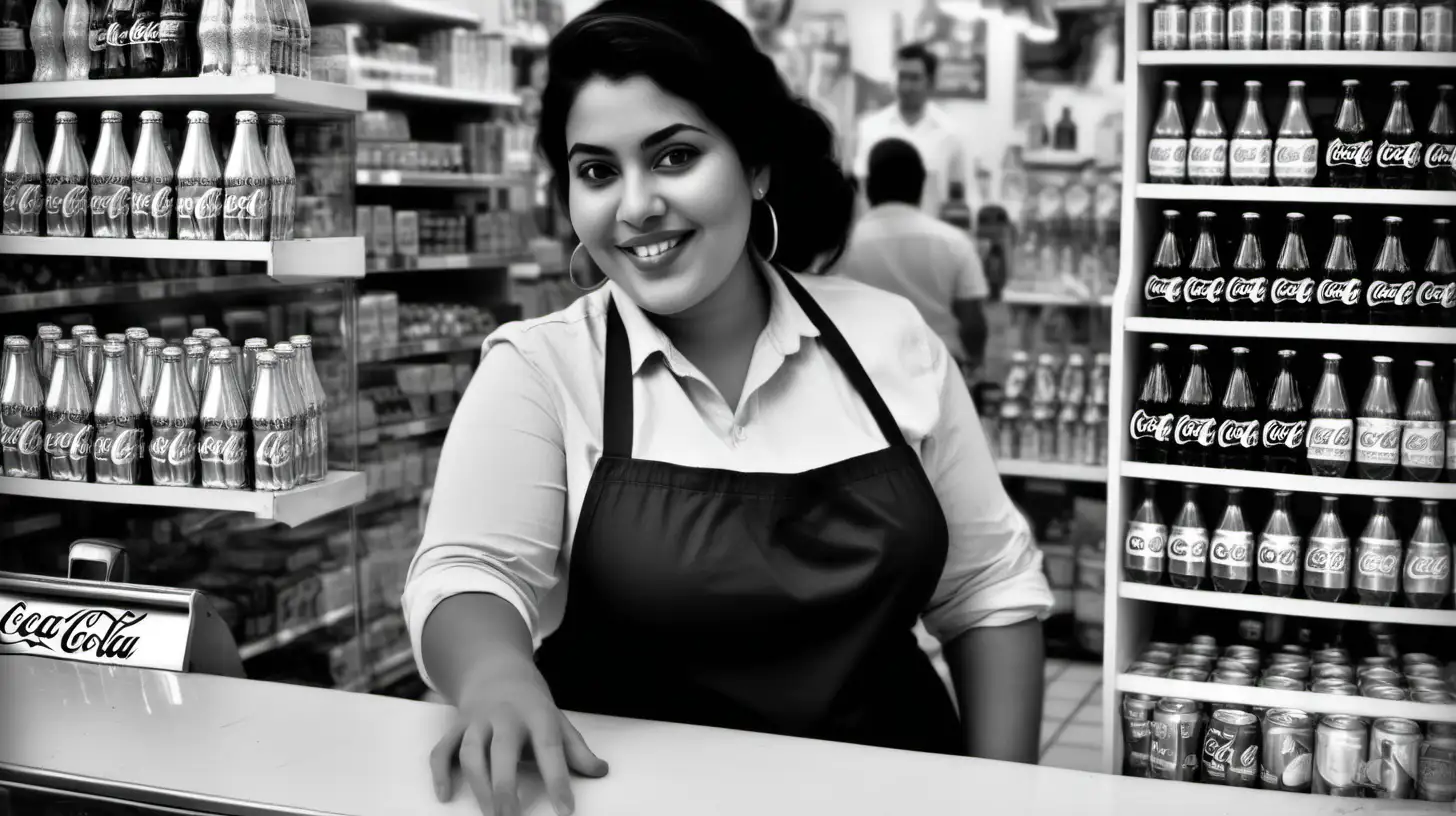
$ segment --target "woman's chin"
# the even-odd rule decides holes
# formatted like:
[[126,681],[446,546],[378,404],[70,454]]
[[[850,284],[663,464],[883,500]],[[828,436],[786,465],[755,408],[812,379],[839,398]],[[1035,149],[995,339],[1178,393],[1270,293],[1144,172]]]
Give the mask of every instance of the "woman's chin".
[[672,316],[688,310],[702,301],[708,292],[704,287],[693,281],[691,274],[671,274],[647,278],[633,271],[617,275],[613,278],[639,308],[646,312],[661,316]]

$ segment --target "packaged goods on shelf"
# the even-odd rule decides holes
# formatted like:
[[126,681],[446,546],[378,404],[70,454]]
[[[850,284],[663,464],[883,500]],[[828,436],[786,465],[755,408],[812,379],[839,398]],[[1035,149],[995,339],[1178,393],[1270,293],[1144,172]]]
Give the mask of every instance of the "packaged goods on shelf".
[[509,46],[503,37],[497,34],[475,32],[464,29],[431,32],[421,39],[420,50],[422,61],[436,69],[441,84],[447,87],[492,92],[508,92],[513,89],[514,81]]
[[370,169],[452,173],[477,172],[468,169],[465,148],[461,143],[449,142],[396,141],[359,141],[356,157],[359,169]]
[[1006,286],[1010,291],[1071,296],[1088,302],[1115,290],[1118,272],[1118,250],[1120,242],[1120,210],[1118,206],[1122,186],[1120,174],[1089,170],[1078,177],[1068,179],[1048,178],[1033,179],[1020,212],[1012,214],[1018,221],[1018,241],[1012,252],[1011,276]]
[[1086,369],[1085,356],[1079,353],[1069,355],[1064,365],[1052,354],[1040,354],[1033,369],[1027,352],[1015,352],[1012,367],[998,402],[993,392],[987,391],[979,406],[984,427],[996,456],[1003,459],[1097,465],[1105,464],[1105,449],[1110,355],[1097,354],[1091,372]]
[[356,137],[361,143],[370,142],[407,142],[412,139],[408,117],[403,111],[386,109],[375,109],[361,112],[356,119]]
[[359,297],[356,324],[360,346],[390,345],[399,342],[399,296],[393,292],[372,292]]

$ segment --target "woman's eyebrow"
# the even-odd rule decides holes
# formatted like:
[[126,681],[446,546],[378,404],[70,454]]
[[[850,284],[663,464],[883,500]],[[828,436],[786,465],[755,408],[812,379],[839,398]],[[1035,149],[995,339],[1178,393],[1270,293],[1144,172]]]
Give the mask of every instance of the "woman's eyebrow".
[[[677,123],[664,128],[649,135],[641,141],[640,148],[644,150],[650,149],[664,142],[683,131],[691,131],[708,135],[706,130],[684,123]],[[567,156],[568,161],[578,153],[609,157],[613,154],[611,150],[600,146],[578,142],[571,147]]]

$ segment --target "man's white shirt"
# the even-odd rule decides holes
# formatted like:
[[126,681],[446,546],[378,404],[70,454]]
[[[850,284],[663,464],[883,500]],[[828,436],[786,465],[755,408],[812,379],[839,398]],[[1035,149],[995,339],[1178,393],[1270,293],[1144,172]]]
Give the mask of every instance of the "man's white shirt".
[[961,181],[969,203],[972,192],[968,177],[963,145],[947,114],[936,105],[929,102],[919,120],[913,126],[903,118],[898,104],[893,103],[880,110],[863,116],[858,123],[854,173],[863,183],[868,177],[869,154],[875,145],[885,139],[900,138],[915,146],[926,168],[926,180],[920,203],[920,210],[937,218],[948,195],[950,181]]

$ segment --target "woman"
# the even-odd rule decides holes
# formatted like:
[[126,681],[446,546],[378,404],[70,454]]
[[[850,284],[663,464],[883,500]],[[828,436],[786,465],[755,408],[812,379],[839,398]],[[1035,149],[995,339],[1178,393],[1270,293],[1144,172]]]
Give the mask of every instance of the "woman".
[[[449,799],[456,760],[485,812],[517,814],[517,765],[523,750],[532,752],[558,813],[572,810],[568,770],[595,777],[607,771],[562,713],[563,709],[720,726],[910,749],[1036,761],[1042,664],[1039,616],[1051,601],[1028,530],[1001,488],[966,388],[944,347],[908,302],[847,280],[795,274],[844,246],[853,200],[823,119],[792,97],[742,25],[707,0],[609,0],[568,25],[551,45],[539,140],[581,243],[570,262],[574,281],[599,270],[610,282],[559,313],[503,327],[492,336],[445,444],[424,539],[412,566],[403,604],[423,675],[458,707],[457,724],[430,757],[440,798]],[[911,632],[921,617],[946,646],[965,726]]]

